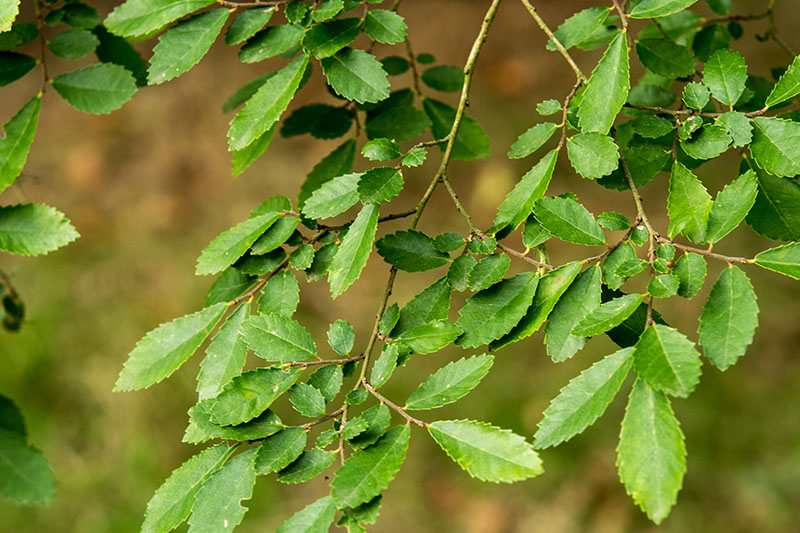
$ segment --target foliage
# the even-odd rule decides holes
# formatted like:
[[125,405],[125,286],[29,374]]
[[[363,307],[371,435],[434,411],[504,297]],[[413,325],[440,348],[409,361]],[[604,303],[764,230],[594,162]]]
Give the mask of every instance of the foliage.
[[[528,0],[521,1],[576,76],[570,93],[535,105],[541,115],[561,118],[532,125],[508,149],[508,158],[524,159],[547,149],[502,201],[490,229],[478,228],[460,201],[447,174],[449,162],[483,159],[489,154],[489,134],[466,110],[475,67],[501,2],[491,0],[464,67],[434,64],[431,54],[412,55],[400,0],[383,10],[379,0],[241,2],[198,0],[126,0],[102,20],[93,8],[77,0],[36,2],[37,23],[16,22],[18,1],[0,6],[0,85],[12,83],[42,63],[42,91],[49,87],[80,112],[106,114],[127,103],[141,85],[161,85],[193,68],[221,36],[227,46],[241,45],[238,60],[250,64],[276,57],[282,67],[252,79],[225,102],[224,111],[236,111],[227,134],[234,176],[242,172],[280,135],[338,139],[354,132],[315,167],[298,188],[298,201],[275,196],[256,206],[245,220],[214,238],[198,257],[196,274],[218,276],[205,297],[206,307],[154,329],[137,344],[120,374],[114,390],[139,390],[164,380],[208,342],[198,379],[198,403],[190,409],[185,442],[216,441],[174,471],[148,503],[143,531],[168,531],[188,520],[190,531],[225,531],[241,523],[257,476],[276,473],[277,481],[293,485],[314,479],[333,468],[329,494],[287,518],[279,531],[325,531],[334,523],[359,532],[378,518],[383,493],[402,468],[414,426],[419,426],[469,475],[485,481],[511,483],[543,473],[538,451],[574,438],[599,418],[628,382],[630,391],[617,449],[617,467],[625,489],[653,522],[661,523],[675,504],[687,469],[685,440],[669,397],[688,398],[700,382],[704,358],[723,371],[743,356],[755,333],[759,310],[755,291],[742,266],[756,265],[800,280],[800,183],[800,114],[780,111],[800,95],[800,55],[778,72],[773,83],[753,75],[732,41],[709,38],[709,28],[743,35],[739,20],[769,20],[768,36],[789,50],[774,29],[774,0],[763,14],[730,15],[730,2],[708,2],[718,19],[695,15],[697,0],[642,0],[583,9],[552,31]],[[451,346],[498,350],[543,328],[548,353],[556,364],[575,356],[591,337],[605,334],[621,347],[571,380],[545,410],[532,442],[513,432],[476,419],[423,421],[408,413],[455,403],[480,384],[496,360],[484,353],[445,363],[410,393],[402,407],[379,392],[396,369]],[[374,249],[390,270],[372,331],[358,350],[355,329],[343,318],[332,323],[326,334],[333,356],[294,316],[301,294],[298,275],[313,283],[326,277],[334,300],[358,281]],[[22,504],[45,504],[52,498],[53,481],[45,458],[27,443],[22,415],[11,401],[0,395],[0,493]],[[18,255],[43,255],[72,242],[78,233],[56,208],[32,203],[0,207],[0,250]],[[36,130],[42,100],[39,92],[8,120],[0,147],[0,188],[10,187],[23,170]],[[575,194],[547,195],[563,147],[562,164],[633,201],[634,220],[614,210],[594,215]],[[708,258],[725,264],[701,309],[697,341],[665,322],[655,308],[670,297],[693,298],[705,283]],[[443,187],[469,230],[430,235],[416,229],[433,192]],[[392,213],[391,204],[405,189],[404,169],[423,165],[437,146],[443,154],[423,196],[410,211]],[[757,235],[780,241],[750,259],[719,254],[711,248],[745,221]],[[668,181],[666,233],[653,226],[637,189],[659,176]],[[703,181],[703,165],[728,153],[739,155],[739,173],[713,199]],[[49,79],[46,55],[37,59],[16,50],[36,39],[54,55],[73,62],[94,52],[99,61]],[[402,306],[391,298],[397,272],[438,271],[439,279]],[[24,305],[6,273],[2,273],[3,328],[14,332],[24,320]],[[297,93],[320,71],[333,100],[290,109]],[[546,244],[552,238],[592,249],[561,265],[551,264]],[[574,49],[604,51],[588,77],[573,60]],[[127,40],[159,36],[148,66]],[[410,218],[407,229],[377,237],[381,222]],[[380,61],[373,50],[404,43],[405,57],[388,53]],[[453,322],[452,292],[468,293]],[[291,409],[302,423],[284,423],[276,412]],[[457,104],[433,98],[436,93],[459,93]],[[412,80],[409,88],[389,78],[407,72]],[[646,73],[636,81],[630,76],[637,59]],[[249,355],[258,356],[256,368],[245,370]],[[511,244],[519,231],[525,251]],[[64,30],[46,39],[50,27]]]

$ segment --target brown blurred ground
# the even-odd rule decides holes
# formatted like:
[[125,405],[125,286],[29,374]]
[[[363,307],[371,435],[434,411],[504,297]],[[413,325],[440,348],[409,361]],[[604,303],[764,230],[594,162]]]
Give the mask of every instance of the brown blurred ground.
[[[297,139],[276,141],[263,158],[237,180],[231,180],[225,138],[228,120],[218,109],[232,91],[270,66],[236,64],[234,50],[217,45],[203,62],[178,80],[139,92],[123,109],[104,117],[87,116],[71,109],[51,91],[46,92],[39,130],[20,189],[4,193],[5,204],[25,200],[50,203],[66,212],[83,236],[74,245],[42,259],[0,258],[3,269],[20,268],[15,282],[27,301],[30,320],[20,334],[0,336],[0,390],[24,407],[32,440],[47,453],[56,474],[57,494],[52,508],[17,508],[0,499],[0,532],[92,532],[137,530],[148,498],[168,473],[197,449],[180,443],[188,409],[193,403],[198,356],[166,382],[139,393],[112,394],[110,390],[128,352],[141,335],[158,324],[197,309],[211,280],[193,276],[196,255],[215,235],[246,217],[250,208],[275,193],[295,197],[304,174],[336,144]],[[790,279],[749,269],[762,306],[761,325],[747,355],[724,375],[707,364],[700,386],[690,399],[673,402],[687,438],[689,469],[677,506],[660,531],[792,532],[800,516],[800,368],[797,364],[799,289]],[[610,532],[655,530],[628,499],[616,476],[614,449],[625,400],[621,393],[604,418],[570,443],[543,453],[547,474],[512,486],[487,485],[472,480],[417,429],[404,470],[388,491],[376,531],[557,532]],[[533,106],[545,98],[563,98],[574,79],[558,55],[544,51],[545,39],[518,2],[504,2],[479,65],[469,112],[483,123],[492,138],[492,156],[485,162],[452,165],[450,176],[480,226],[488,226],[499,201],[533,161],[508,161],[504,154],[517,135],[539,120]],[[614,348],[606,339],[594,340],[572,360],[556,367],[546,357],[540,334],[498,353],[494,371],[465,401],[425,415],[426,419],[467,417],[488,420],[530,437],[551,397],[572,377]],[[488,2],[406,0],[403,6],[415,52],[433,51],[440,63],[462,64]],[[300,316],[322,345],[327,323],[342,316],[355,324],[363,344],[386,276],[386,267],[373,258],[360,284],[333,303],[323,283],[304,287]],[[304,486],[281,486],[271,478],[260,479],[241,532],[268,531],[327,490],[322,478]],[[634,216],[627,195],[605,191],[576,177],[562,159],[551,192],[575,191],[595,213],[612,208]],[[398,371],[385,393],[400,400],[444,360],[460,357],[460,349],[452,349]],[[756,43],[752,29],[737,45],[757,75],[789,60],[773,43]],[[437,193],[420,226],[427,233],[465,229],[446,197]],[[3,121],[39,88],[36,74],[3,90],[0,112]],[[691,333],[710,282],[701,296],[665,309],[666,320]],[[745,256],[772,245],[743,227],[718,248]],[[407,188],[399,200],[413,206],[439,161],[433,150],[425,167],[406,176]],[[665,176],[661,175],[642,191],[655,223],[664,228]],[[785,38],[799,49],[800,5],[783,1],[778,22]],[[541,1],[535,3],[553,28],[572,12],[597,3]],[[712,194],[735,175],[736,161],[729,159],[699,171]],[[395,295],[401,304],[435,277],[400,274]],[[300,96],[301,101],[330,101],[318,77]],[[736,2],[736,12],[758,12],[766,1]],[[555,262],[574,256],[575,248],[552,246]],[[587,72],[599,54],[577,53]],[[378,57],[392,54],[387,47],[378,47]],[[72,67],[55,62],[54,72]]]

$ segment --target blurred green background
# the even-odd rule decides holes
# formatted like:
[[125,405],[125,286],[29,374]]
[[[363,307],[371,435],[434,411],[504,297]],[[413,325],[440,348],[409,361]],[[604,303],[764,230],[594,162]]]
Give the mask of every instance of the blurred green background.
[[[242,65],[235,61],[236,50],[216,45],[202,63],[175,82],[141,91],[122,109],[108,116],[88,116],[71,109],[51,89],[45,93],[39,130],[23,178],[1,200],[46,202],[66,212],[83,238],[51,256],[33,259],[2,256],[0,268],[15,272],[14,282],[27,304],[29,319],[20,333],[0,336],[0,391],[23,407],[32,441],[45,452],[53,468],[58,489],[51,508],[20,508],[0,499],[0,532],[117,532],[138,530],[147,500],[170,472],[199,449],[181,443],[188,408],[195,402],[194,381],[201,353],[165,382],[138,393],[110,393],[117,374],[134,343],[154,326],[198,309],[212,279],[193,276],[194,262],[201,249],[218,233],[247,217],[248,210],[269,196],[283,193],[294,198],[307,171],[336,145],[336,141],[276,140],[263,158],[236,180],[231,179],[225,137],[229,118],[220,112],[221,104],[237,87],[274,64]],[[724,374],[708,364],[697,391],[688,399],[672,402],[687,438],[688,470],[676,509],[659,529],[647,522],[617,480],[614,451],[626,393],[622,392],[599,422],[569,443],[542,453],[547,474],[518,484],[497,486],[474,481],[442,453],[423,431],[415,427],[406,465],[387,492],[375,531],[557,532],[687,531],[796,532],[800,509],[800,384],[797,282],[748,267],[759,297],[761,325],[746,357]],[[534,161],[509,161],[504,155],[516,136],[541,119],[533,107],[544,98],[563,98],[573,83],[572,73],[557,54],[543,50],[546,40],[518,1],[504,2],[478,66],[469,113],[483,123],[492,140],[492,156],[484,162],[452,164],[449,176],[479,225],[488,228],[499,201]],[[493,372],[461,403],[421,415],[424,419],[471,418],[490,421],[531,437],[543,410],[568,380],[615,348],[606,338],[594,339],[570,361],[556,366],[547,358],[540,333],[498,353]],[[405,0],[403,7],[415,52],[434,52],[439,63],[463,64],[488,2]],[[324,351],[326,325],[342,317],[356,325],[357,347],[365,343],[388,268],[375,255],[357,285],[333,303],[323,282],[310,286],[301,279],[303,294],[298,314]],[[272,478],[260,478],[240,532],[272,531],[286,518],[327,491],[325,478],[300,486],[281,486]],[[550,193],[572,190],[596,213],[614,208],[633,218],[635,211],[628,193],[608,192],[574,175],[562,157]],[[766,24],[757,21],[734,46],[747,56],[751,73],[768,77],[770,67],[788,64],[790,59],[774,43],[755,40]],[[400,368],[384,393],[400,401],[430,372],[463,354],[457,347]],[[423,232],[468,231],[440,190],[420,223]],[[667,321],[691,334],[711,283],[691,301],[669,302],[660,307]],[[390,211],[400,211],[416,203],[440,159],[432,150],[426,165],[406,175],[407,188]],[[39,89],[37,73],[3,90],[0,113],[3,122]],[[743,226],[717,247],[720,252],[747,256],[773,245]],[[786,41],[800,49],[800,2],[779,1],[778,25]],[[662,174],[642,190],[652,220],[665,229],[666,174]],[[713,195],[736,175],[737,160],[733,155],[698,172]],[[555,28],[569,14],[597,2],[535,1],[545,19]],[[400,274],[393,297],[402,305],[437,276]],[[297,102],[332,101],[324,90],[318,71]],[[553,244],[551,252],[556,263],[586,254],[577,248]],[[767,1],[733,1],[736,13],[761,12]],[[600,53],[576,53],[587,73]],[[55,74],[75,67],[54,59],[50,67]],[[403,53],[379,45],[377,57]],[[708,279],[713,281],[722,265],[712,264]],[[401,222],[380,227],[388,233],[405,225]],[[452,306],[454,318],[464,297],[457,295]],[[411,81],[403,76],[393,79],[399,88]],[[115,3],[97,5],[104,15]]]

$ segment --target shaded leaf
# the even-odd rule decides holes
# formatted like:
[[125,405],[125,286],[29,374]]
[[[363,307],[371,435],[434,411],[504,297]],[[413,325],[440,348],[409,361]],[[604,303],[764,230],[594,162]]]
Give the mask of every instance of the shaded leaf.
[[267,474],[281,470],[297,459],[304,450],[307,440],[307,432],[301,427],[288,427],[264,439],[258,449],[258,454],[255,461],[255,469],[258,474]]
[[[482,126],[474,119],[464,114],[454,141],[451,156],[452,160],[466,160],[483,159],[489,156],[489,138]],[[426,97],[423,101],[423,107],[432,124],[431,128],[435,138],[440,139],[446,137],[450,132],[455,120],[456,110],[445,103]],[[440,145],[440,149],[444,150],[444,145]]]
[[215,274],[223,270],[238,260],[268,228],[280,218],[280,213],[271,212],[247,220],[222,233],[211,242],[201,253],[198,259],[195,272],[199,275]]
[[336,458],[336,452],[330,452],[314,448],[315,449],[306,450],[293,462],[279,472],[278,473],[278,481],[292,484],[303,483],[317,476],[329,468]]
[[582,320],[573,328],[572,334],[581,337],[587,337],[597,335],[605,332],[623,323],[639,306],[642,302],[643,298],[641,294],[636,293],[622,296],[601,305]]
[[242,304],[227,319],[206,350],[206,356],[201,364],[201,369],[198,375],[196,388],[200,400],[216,396],[227,382],[235,376],[241,374],[246,359],[247,347],[239,335],[240,326],[249,313],[249,308],[248,304]]
[[376,243],[377,251],[386,262],[401,270],[411,272],[420,272],[440,267],[449,262],[449,255],[433,248],[433,240],[425,234],[415,230],[406,230],[385,236]]
[[554,362],[563,362],[570,358],[585,345],[586,339],[572,334],[573,327],[585,317],[600,305],[601,291],[601,269],[597,266],[591,266],[579,275],[559,300],[550,315],[545,330],[545,343],[547,347],[547,352]]
[[0,494],[10,499],[18,505],[48,505],[53,501],[54,485],[52,471],[45,456],[37,449],[27,444],[25,435],[0,426]]

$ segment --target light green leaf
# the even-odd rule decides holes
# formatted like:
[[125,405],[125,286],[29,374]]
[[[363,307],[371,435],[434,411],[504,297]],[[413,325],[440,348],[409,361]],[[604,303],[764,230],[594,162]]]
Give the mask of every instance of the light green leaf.
[[336,508],[330,496],[326,496],[303,508],[283,523],[276,533],[327,533],[335,518]]
[[586,339],[572,334],[573,327],[599,306],[601,297],[601,269],[597,266],[591,266],[579,275],[559,300],[550,315],[545,330],[545,343],[547,347],[547,352],[555,362],[563,362],[570,358],[585,345]]
[[633,362],[632,353],[634,348],[625,348],[614,353],[597,362],[568,383],[552,401],[543,414],[543,418],[538,424],[538,429],[534,437],[534,448],[543,449],[560,444],[581,433],[601,416],[614,398],[625,380]]
[[343,293],[360,275],[369,257],[377,227],[379,212],[379,206],[374,204],[368,204],[363,207],[350,227],[330,267],[328,276],[331,293],[334,299]]
[[631,18],[639,19],[664,17],[683,10],[694,4],[697,0],[642,0],[634,5],[628,15]]
[[0,138],[0,192],[4,191],[19,176],[23,169],[37,129],[41,103],[41,97],[37,95],[29,100],[3,127],[4,133],[4,138]]
[[680,142],[680,146],[689,157],[698,160],[707,160],[715,158],[726,151],[732,140],[724,127],[709,124],[704,126],[689,139]]
[[406,230],[385,236],[376,243],[378,254],[388,263],[401,270],[411,272],[419,272],[434,269],[449,263],[449,254],[438,251],[433,246],[433,240],[425,234],[415,230]]
[[305,33],[302,39],[303,48],[309,56],[319,59],[330,57],[354,41],[359,35],[361,31],[361,21],[357,18],[344,18],[311,26]]
[[225,426],[245,423],[259,416],[280,396],[290,388],[298,379],[302,372],[301,368],[282,369],[278,367],[271,367],[252,370],[233,378],[216,398],[211,407],[211,421],[216,424]]
[[689,77],[695,73],[695,61],[693,53],[685,47],[663,38],[647,38],[636,41],[636,52],[642,63],[648,70],[660,76],[670,79]]
[[322,67],[329,84],[337,94],[347,99],[354,100],[360,103],[371,102],[377,102],[389,96],[389,83],[387,75],[379,61],[372,55],[362,50],[350,48],[344,48],[332,56],[322,59]]
[[241,105],[248,101],[267,80],[276,74],[276,72],[268,72],[268,73],[254,77],[239,88],[226,100],[222,107],[222,112],[227,113],[234,110]]
[[40,506],[52,504],[54,488],[52,471],[45,456],[37,449],[28,445],[25,435],[0,426],[0,494],[10,499],[18,505],[35,505]]
[[410,167],[416,167],[421,165],[425,162],[427,155],[427,150],[423,147],[418,147],[413,149],[407,154],[402,158],[401,163],[403,166]]
[[43,255],[67,245],[79,237],[78,233],[61,212],[52,207],[42,204],[20,204],[0,206],[0,250],[10,253],[28,256]]
[[709,214],[708,225],[705,240],[711,243],[715,243],[724,237],[739,225],[753,206],[758,192],[758,180],[754,171],[749,170],[729,184],[719,193],[713,203]]
[[131,99],[137,88],[136,81],[131,72],[119,65],[111,63],[100,63],[81,68],[55,77],[52,81],[53,88],[72,106],[81,111],[96,114],[106,114],[119,108],[125,103]]
[[693,343],[677,330],[661,324],[653,324],[646,329],[635,346],[634,357],[635,368],[640,377],[650,386],[667,394],[683,398],[687,397],[694,389],[699,380],[701,372],[701,364],[700,355]]
[[668,234],[670,238],[682,233],[694,242],[699,243],[704,242],[709,215],[712,205],[711,197],[699,179],[687,168],[680,161],[673,164],[670,180],[668,202],[669,225]]
[[266,25],[277,10],[273,5],[268,7],[252,8],[242,11],[233,21],[226,32],[224,40],[225,44],[229,46],[240,44],[254,35]]
[[148,387],[168,377],[178,368],[198,349],[225,312],[227,306],[223,303],[218,303],[195,313],[164,324],[146,334],[136,345],[125,364],[114,387],[114,391],[129,391]]
[[597,179],[612,173],[619,165],[619,149],[611,137],[597,132],[581,133],[567,139],[567,150],[570,161],[574,169],[584,178]]
[[519,136],[519,137],[513,144],[509,150],[508,155],[509,159],[517,159],[525,157],[536,151],[550,139],[559,127],[554,123],[546,122],[535,125]]
[[312,479],[328,469],[337,457],[337,453],[333,451],[330,452],[314,448],[314,449],[306,450],[293,462],[278,473],[278,481],[291,484],[303,483]]
[[[562,103],[557,100],[553,99],[549,99],[538,103],[536,107],[537,111],[540,115],[547,116],[552,115],[562,110]],[[608,8],[599,8],[601,9],[608,10]]]
[[403,152],[400,147],[395,141],[385,138],[377,138],[366,143],[362,149],[362,154],[368,159],[374,161],[386,161],[398,158],[403,156]]
[[249,63],[256,63],[278,55],[286,53],[292,50],[300,43],[304,33],[302,27],[291,24],[283,24],[269,27],[264,30],[259,32],[246,43],[240,50],[237,56],[240,62]]
[[705,355],[712,363],[723,371],[735,364],[739,357],[745,353],[748,346],[752,341],[758,321],[758,308],[756,295],[746,274],[736,266],[729,266],[720,275],[713,287],[699,320],[699,341]]
[[292,388],[290,392],[290,401],[295,410],[304,416],[311,418],[322,417],[325,413],[325,399],[320,391],[314,387],[306,383],[297,383]]
[[348,354],[352,350],[355,336],[352,325],[346,320],[339,319],[332,323],[328,331],[328,340],[330,345],[336,353],[343,356]]
[[407,33],[407,26],[403,17],[393,11],[377,9],[369,11],[364,19],[364,32],[374,41],[386,44],[396,44],[404,41]]
[[316,353],[316,347],[312,337],[304,327],[287,316],[275,313],[252,316],[243,322],[241,329],[242,340],[254,351],[256,355],[270,361],[286,362],[312,360]]
[[5,32],[11,30],[13,22],[18,14],[19,8],[20,0],[4,0],[0,6],[0,32]]
[[543,473],[541,461],[531,445],[520,436],[506,430],[481,422],[466,420],[434,421],[428,428],[430,435],[448,455],[472,476],[483,481],[509,483],[533,477]]
[[753,126],[751,121],[747,117],[745,113],[733,111],[724,113],[716,119],[715,124],[723,127],[731,138],[733,147],[742,147],[751,143]]
[[795,279],[800,279],[800,244],[796,243],[791,243],[786,245],[760,252],[754,259],[755,264],[764,268],[786,275]]
[[451,362],[430,376],[411,394],[406,402],[406,409],[416,410],[437,408],[455,402],[475,388],[490,370],[494,361],[494,356],[484,354]]
[[500,253],[487,256],[480,260],[470,271],[468,278],[468,285],[470,289],[477,292],[485,289],[493,285],[501,280],[507,271],[510,265],[510,258],[505,254]]
[[688,108],[697,110],[701,110],[709,103],[710,97],[710,92],[706,86],[698,82],[691,82],[685,86],[682,95],[682,99]]
[[707,269],[705,259],[700,254],[689,252],[678,258],[672,271],[679,281],[678,294],[685,298],[692,298],[701,288],[705,280]]
[[675,129],[675,125],[671,120],[654,115],[644,115],[631,122],[630,125],[635,133],[645,138],[655,139],[671,133]]
[[217,237],[201,252],[196,265],[196,274],[200,275],[215,274],[223,270],[238,260],[268,228],[280,218],[280,213],[270,212],[247,220],[222,233]]
[[[565,20],[554,32],[555,36],[566,50],[586,40],[594,34],[601,27],[608,17],[611,8],[607,7],[591,7],[576,13]],[[548,41],[547,46],[547,50],[558,50],[553,41]]]
[[647,292],[654,298],[667,298],[673,296],[677,293],[680,286],[680,282],[678,278],[671,274],[662,274],[654,277],[650,280],[647,286]]
[[277,122],[258,138],[242,149],[233,151],[232,156],[231,172],[233,177],[236,177],[245,170],[266,151],[269,146],[277,128]]
[[464,331],[463,335],[456,340],[456,344],[463,347],[476,347],[494,341],[510,331],[523,317],[530,306],[535,294],[539,279],[533,272],[526,272],[502,281],[485,290],[475,294],[467,300],[466,304],[459,312],[460,316],[456,324]]
[[198,375],[196,388],[200,401],[217,395],[228,381],[237,375],[241,374],[247,355],[247,346],[240,337],[239,332],[242,323],[249,314],[249,308],[248,304],[242,304],[227,319],[206,350],[206,356],[201,364],[201,369]]
[[496,350],[506,345],[526,338],[538,330],[548,317],[564,293],[569,287],[581,271],[581,262],[573,261],[555,269],[549,272],[539,281],[533,301],[528,311],[520,321],[504,336],[490,343],[490,348]]
[[800,123],[788,120],[771,117],[755,117],[753,121],[754,127],[753,140],[750,146],[752,156],[758,166],[771,174],[781,177],[793,177],[800,173]]
[[374,388],[378,389],[384,385],[391,376],[396,366],[398,357],[401,350],[400,345],[396,343],[392,343],[384,346],[380,356],[373,365],[370,377],[370,382]]
[[183,442],[196,444],[213,438],[229,440],[246,441],[266,438],[280,431],[284,426],[276,414],[269,409],[249,422],[232,426],[221,426],[211,421],[211,410],[214,402],[213,397],[200,402],[188,410],[190,420],[183,437]]
[[462,331],[457,325],[441,320],[428,322],[411,327],[400,335],[397,339],[400,344],[410,349],[412,353],[425,354],[438,351],[452,342],[461,335]]
[[256,472],[261,475],[279,471],[293,462],[303,453],[307,440],[307,431],[300,427],[288,427],[264,439],[258,450],[258,454],[255,461]]
[[464,291],[468,288],[468,283],[469,275],[477,262],[474,256],[465,254],[455,258],[448,269],[447,280],[452,289],[459,292]]
[[297,280],[291,272],[284,270],[273,275],[264,287],[261,295],[258,300],[258,312],[265,314],[273,313],[290,317],[295,311],[299,302],[299,286]]
[[255,141],[271,127],[276,123],[291,101],[298,88],[308,63],[308,59],[305,55],[301,55],[268,79],[248,101],[231,122],[228,134],[229,150],[241,150]]
[[343,372],[341,367],[337,365],[326,365],[315,371],[308,379],[308,384],[313,386],[322,392],[326,402],[332,401],[340,391],[343,381]]
[[362,173],[353,173],[336,177],[324,183],[309,196],[302,208],[303,214],[312,219],[319,219],[332,217],[342,213],[357,203],[359,199],[357,188]]
[[446,276],[441,278],[412,298],[401,310],[397,321],[391,332],[390,337],[397,337],[414,326],[439,319],[446,320],[448,316],[451,296],[451,290]]
[[625,32],[620,32],[611,43],[593,72],[586,86],[578,113],[580,128],[582,132],[598,132],[602,134],[607,134],[627,99],[630,85],[628,49]]
[[577,324],[572,330],[572,334],[579,337],[588,337],[600,334],[616,327],[624,322],[639,306],[642,302],[643,298],[642,294],[635,293],[625,295],[614,299],[601,305]]
[[686,468],[686,451],[683,434],[672,410],[668,398],[662,393],[652,388],[640,379],[635,384],[630,396],[621,428],[617,462],[620,478],[628,493],[652,521],[658,524],[665,519],[676,502]]
[[780,78],[766,99],[765,104],[771,107],[791,99],[800,94],[800,56],[796,56],[792,63]]
[[377,167],[369,170],[362,175],[359,179],[357,189],[360,199],[363,204],[379,204],[390,201],[401,192],[404,184],[403,178],[400,170],[390,167]]
[[349,507],[355,507],[372,499],[386,489],[397,474],[405,458],[410,438],[410,426],[398,426],[391,429],[374,444],[350,456],[337,471],[331,484],[331,497],[338,508]]
[[[489,138],[482,126],[474,119],[464,113],[453,146],[451,156],[452,160],[466,160],[483,159],[488,157],[490,148],[489,143]],[[456,110],[448,104],[426,97],[423,101],[423,108],[431,123],[432,133],[436,139],[442,139],[450,133],[455,120]],[[445,147],[443,144],[439,146],[443,151]]]
[[[319,22],[329,20],[343,11],[345,7],[344,0],[323,0],[316,5],[312,17],[313,20]],[[348,7],[352,7],[349,4]]]
[[144,521],[142,525],[142,532],[162,532],[171,530],[179,525],[188,518],[198,493],[203,485],[225,462],[234,450],[226,444],[221,444],[204,450],[187,461],[173,472],[166,481],[162,484],[148,503]]
[[383,435],[384,435],[390,424],[391,419],[391,415],[388,408],[385,404],[380,404],[366,409],[359,418],[365,420],[368,425],[367,429],[351,439],[348,443],[355,449],[363,449],[373,444]]
[[600,214],[597,218],[598,224],[600,224],[603,228],[611,230],[620,231],[628,230],[631,226],[630,220],[623,214],[613,211],[609,211]]
[[199,533],[203,532],[214,533],[220,531],[233,530],[242,520],[248,508],[241,505],[241,501],[251,499],[256,477],[254,466],[257,449],[252,448],[234,457],[207,479],[197,493],[189,520],[190,528],[190,533]]
[[494,233],[509,225],[514,230],[531,214],[535,200],[541,199],[546,191],[552,177],[558,153],[558,148],[549,152],[529,171],[521,179],[507,195],[499,207],[492,228],[486,233]]
[[164,33],[153,50],[153,54],[148,72],[148,84],[153,85],[163,83],[181,75],[189,70],[202,59],[215,41],[227,19],[229,14],[227,9],[220,8],[203,13],[181,22]]
[[744,58],[736,51],[728,49],[721,49],[714,52],[705,63],[703,71],[703,82],[710,90],[713,97],[723,104],[732,108],[744,91],[747,78],[747,69]]
[[572,198],[562,197],[546,197],[535,201],[534,206],[534,213],[538,222],[552,234],[564,241],[590,246],[598,246],[606,243],[605,234],[589,211],[581,204]]
[[127,0],[112,11],[104,21],[104,25],[114,34],[124,37],[136,37],[150,34],[162,28],[171,22],[209,5],[213,4],[214,0]]
[[240,272],[234,268],[228,268],[216,279],[206,294],[204,304],[207,307],[214,304],[222,302],[229,302],[245,293],[249,288],[253,286],[256,280],[254,276],[247,275]]

